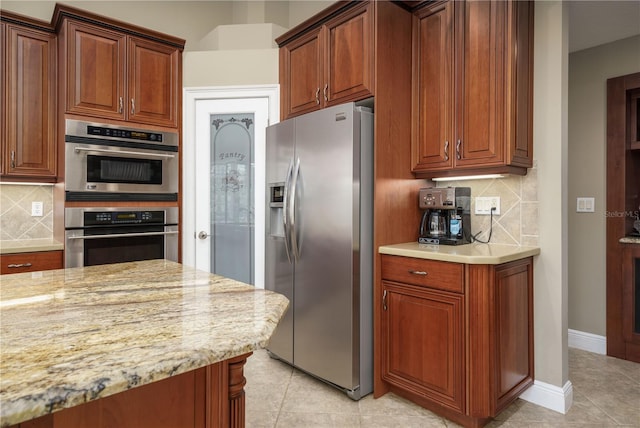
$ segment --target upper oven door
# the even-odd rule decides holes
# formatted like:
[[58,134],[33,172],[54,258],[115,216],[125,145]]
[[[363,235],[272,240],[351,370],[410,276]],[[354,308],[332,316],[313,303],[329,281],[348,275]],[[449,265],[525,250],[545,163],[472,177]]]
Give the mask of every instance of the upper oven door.
[[131,147],[121,147],[117,146],[67,142],[65,148],[65,190],[71,192],[108,192],[131,193],[178,193],[178,179],[179,161],[177,152],[154,150]]

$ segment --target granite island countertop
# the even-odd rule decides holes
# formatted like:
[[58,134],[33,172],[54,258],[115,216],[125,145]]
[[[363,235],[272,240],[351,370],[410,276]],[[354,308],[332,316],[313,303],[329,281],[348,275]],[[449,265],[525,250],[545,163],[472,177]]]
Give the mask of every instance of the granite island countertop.
[[7,275],[2,276],[0,287],[0,426],[4,427],[73,406],[215,363],[265,347],[277,324],[288,306],[288,300],[282,295],[165,260],[147,261]]
[[530,247],[510,245],[475,243],[455,246],[445,245],[420,244],[415,242],[379,246],[379,253],[384,254],[427,259],[432,260],[471,264],[500,264],[540,254],[540,249],[537,247]]

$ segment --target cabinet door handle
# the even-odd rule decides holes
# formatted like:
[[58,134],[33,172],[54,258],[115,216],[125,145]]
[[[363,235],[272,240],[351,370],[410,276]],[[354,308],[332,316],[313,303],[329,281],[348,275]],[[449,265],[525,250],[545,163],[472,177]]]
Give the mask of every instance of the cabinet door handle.
[[15,151],[12,150],[11,153],[11,168],[15,168]]
[[14,268],[31,267],[32,265],[32,263],[28,262],[26,263],[14,264],[10,264],[6,267],[10,268]]
[[320,103],[319,95],[320,89],[319,87],[318,87],[315,94],[316,102],[317,105],[321,104]]
[[447,140],[445,141],[444,150],[444,160],[447,161],[449,160],[449,141]]
[[383,310],[387,311],[387,291],[386,288],[383,292]]
[[135,102],[134,98],[131,98],[131,113],[132,115],[135,114]]
[[425,276],[426,276],[429,274],[425,271],[417,271],[409,269],[411,270],[407,271],[411,274]]
[[324,96],[324,100],[327,101],[328,101],[328,84],[325,84],[323,91]]
[[459,139],[457,140],[456,149],[456,157],[459,161],[461,158],[461,150],[460,152],[461,144],[461,140]]
[[123,97],[121,97],[123,96],[119,97],[119,113],[123,113]]

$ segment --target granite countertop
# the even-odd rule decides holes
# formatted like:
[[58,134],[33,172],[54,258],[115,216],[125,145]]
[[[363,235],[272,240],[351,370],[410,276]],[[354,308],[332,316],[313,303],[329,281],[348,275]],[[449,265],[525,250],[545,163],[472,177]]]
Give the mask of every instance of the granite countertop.
[[165,260],[136,262],[18,274],[3,276],[0,291],[0,374],[0,426],[4,427],[155,381],[202,367],[265,347],[277,324],[288,306],[288,300],[282,295]]
[[420,244],[416,242],[405,243],[383,246],[379,247],[379,253],[384,254],[427,259],[432,260],[471,264],[500,264],[540,254],[540,249],[537,247],[529,247],[509,245],[475,243],[455,246],[443,245]]
[[32,239],[28,240],[0,240],[0,254],[24,253],[29,252],[54,251],[59,250],[63,250],[63,244],[53,239]]
[[618,241],[621,243],[628,244],[640,244],[640,237],[636,236],[627,236],[622,238]]

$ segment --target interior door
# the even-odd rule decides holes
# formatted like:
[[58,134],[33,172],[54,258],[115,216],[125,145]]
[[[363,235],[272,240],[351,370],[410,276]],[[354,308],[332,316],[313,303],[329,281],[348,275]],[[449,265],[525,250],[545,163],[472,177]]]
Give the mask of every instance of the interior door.
[[193,265],[197,268],[264,288],[264,222],[255,219],[264,219],[265,131],[269,118],[269,102],[267,98],[226,99],[204,100],[196,105],[195,118],[195,148],[192,160],[194,165],[186,165],[189,159],[185,159],[185,176],[188,168],[194,167],[192,189],[185,188],[185,194],[193,193],[193,212],[185,208],[185,216],[193,215],[193,231],[189,237],[189,222],[185,220],[185,240],[192,240],[195,251]]

